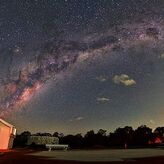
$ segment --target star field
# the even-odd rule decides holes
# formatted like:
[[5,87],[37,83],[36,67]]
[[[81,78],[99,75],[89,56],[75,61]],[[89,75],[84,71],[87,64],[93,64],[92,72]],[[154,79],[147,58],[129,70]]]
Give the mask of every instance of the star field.
[[129,125],[136,126],[144,124],[154,127],[162,124],[163,112],[164,56],[163,48],[164,38],[164,22],[163,18],[164,14],[164,4],[162,0],[148,0],[144,1],[138,0],[129,0],[125,1],[121,0],[97,0],[93,1],[67,0],[27,0],[23,1],[19,0],[7,1],[1,1],[0,10],[0,116],[16,125],[20,131],[24,130],[37,131],[39,130],[52,132],[57,130],[63,132],[70,133],[85,132],[86,130],[103,128],[109,130],[119,126]]

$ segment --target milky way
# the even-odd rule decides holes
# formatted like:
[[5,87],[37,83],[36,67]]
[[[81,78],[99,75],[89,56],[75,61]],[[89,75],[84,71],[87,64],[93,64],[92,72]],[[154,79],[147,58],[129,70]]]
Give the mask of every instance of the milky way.
[[[139,45],[149,45],[151,52],[151,49],[162,46],[164,39],[164,24],[163,20],[157,19],[149,19],[141,21],[132,24],[128,23],[121,25],[117,25],[104,32],[100,31],[96,33],[83,36],[84,37],[79,36],[78,39],[64,39],[54,38],[50,40],[45,41],[41,44],[42,46],[37,48],[37,53],[28,62],[21,61],[21,67],[15,65],[16,61],[24,55],[21,47],[15,47],[4,51],[9,57],[5,60],[6,59],[1,60],[3,65],[3,62],[9,62],[8,67],[3,68],[5,73],[5,75],[1,80],[1,84],[0,91],[1,95],[0,100],[0,117],[6,117],[10,113],[11,113],[24,105],[29,102],[32,97],[37,91],[42,89],[47,80],[52,78],[76,64],[84,62],[88,60],[93,60],[98,57],[103,58],[103,55],[109,55],[113,52],[122,52],[126,51],[131,47]],[[161,54],[156,54],[155,58],[158,60]],[[149,56],[147,60],[151,60],[152,56]]]

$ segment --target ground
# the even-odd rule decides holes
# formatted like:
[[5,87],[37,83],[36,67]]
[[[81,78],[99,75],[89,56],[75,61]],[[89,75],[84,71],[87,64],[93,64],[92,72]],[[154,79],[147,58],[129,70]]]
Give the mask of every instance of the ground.
[[44,151],[36,151],[24,149],[18,149],[7,152],[0,153],[0,164],[32,164],[36,163],[43,164],[54,164],[52,163],[59,164],[85,164],[89,163],[104,164],[108,163],[111,164],[147,164],[145,163],[154,164],[163,164],[164,162],[164,149],[125,149],[127,150],[122,149],[118,150],[119,149],[101,150],[84,150],[62,151],[50,151],[52,152]]

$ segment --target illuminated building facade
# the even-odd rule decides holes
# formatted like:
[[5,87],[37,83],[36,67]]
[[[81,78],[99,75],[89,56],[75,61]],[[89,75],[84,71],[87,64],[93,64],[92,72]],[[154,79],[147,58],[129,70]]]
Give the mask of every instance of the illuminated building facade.
[[3,150],[12,148],[13,144],[13,141],[16,134],[16,130],[14,126],[1,119],[0,120],[0,149],[1,149]]

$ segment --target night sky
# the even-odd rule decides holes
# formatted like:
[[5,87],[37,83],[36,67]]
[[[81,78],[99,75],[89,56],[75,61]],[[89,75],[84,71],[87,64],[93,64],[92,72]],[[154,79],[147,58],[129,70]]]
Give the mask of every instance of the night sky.
[[34,132],[62,132],[66,134],[71,133],[83,133],[91,129],[96,130],[101,128],[112,131],[118,127],[122,127],[126,125],[137,127],[144,124],[152,128],[164,125],[164,15],[164,0],[0,0],[0,117],[15,125],[19,132],[27,130]]

